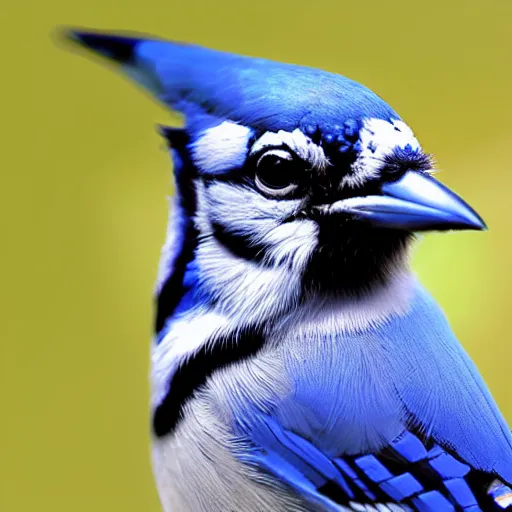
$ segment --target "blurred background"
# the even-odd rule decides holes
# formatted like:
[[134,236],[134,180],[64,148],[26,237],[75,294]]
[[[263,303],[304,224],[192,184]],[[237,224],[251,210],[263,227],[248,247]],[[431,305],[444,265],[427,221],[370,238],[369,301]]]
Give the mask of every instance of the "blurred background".
[[91,61],[56,47],[50,35],[56,24],[135,30],[236,52],[325,68],[361,81],[386,99],[414,129],[426,149],[436,155],[442,178],[480,212],[490,227],[489,232],[428,235],[416,251],[414,268],[445,309],[458,336],[477,363],[507,419],[512,422],[510,367],[512,339],[511,241],[512,131],[511,3],[504,0],[361,1],[291,0],[249,2],[198,0],[194,2],[88,0],[25,0],[0,6],[2,62],[0,128],[2,132],[0,221],[2,230],[0,356],[0,512],[111,512],[157,512],[159,508],[150,470],[148,448],[148,356],[152,317],[151,294],[167,217],[166,195],[170,193],[170,162],[153,126],[158,122],[168,123],[176,119],[121,77]]

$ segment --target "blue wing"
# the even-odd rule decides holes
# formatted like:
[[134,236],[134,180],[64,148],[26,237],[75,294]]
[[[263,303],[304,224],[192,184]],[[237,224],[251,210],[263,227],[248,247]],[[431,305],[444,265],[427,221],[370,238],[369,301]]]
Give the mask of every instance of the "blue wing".
[[407,430],[382,450],[375,453],[329,458],[311,442],[284,428],[269,416],[262,417],[258,433],[253,437],[254,448],[244,459],[276,477],[311,502],[328,511],[340,511],[344,507],[350,510],[376,510],[363,508],[367,505],[379,505],[380,510],[397,510],[392,505],[400,505],[402,510],[429,512],[463,511],[467,512],[512,510],[512,490],[493,474],[475,470],[456,455],[431,440]]
[[380,510],[392,509],[391,503],[409,510],[424,512],[505,510],[512,502],[512,436],[494,401],[474,366],[454,336],[438,305],[419,287],[408,315],[393,319],[374,332],[342,338],[319,349],[304,340],[296,345],[299,355],[286,358],[293,383],[293,392],[278,403],[269,415],[253,411],[244,418],[244,435],[249,438],[252,448],[243,458],[273,475],[311,502],[326,510],[376,510],[356,507],[379,504]]

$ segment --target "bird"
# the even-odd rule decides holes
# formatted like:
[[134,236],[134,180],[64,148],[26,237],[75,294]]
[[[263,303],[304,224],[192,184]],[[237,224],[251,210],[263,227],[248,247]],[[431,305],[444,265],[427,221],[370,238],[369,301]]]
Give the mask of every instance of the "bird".
[[504,418],[478,370],[455,335],[445,314],[410,268],[411,249],[422,233],[487,229],[484,220],[463,199],[436,178],[434,158],[422,148],[414,132],[386,101],[363,85],[341,75],[319,69],[226,52],[137,33],[65,27],[63,36],[72,47],[113,67],[170,110],[184,116],[182,126],[158,126],[173,161],[174,189],[154,294],[155,307],[154,338],[151,344],[151,457],[156,485],[164,512],[372,511],[465,512],[512,510],[512,435]]

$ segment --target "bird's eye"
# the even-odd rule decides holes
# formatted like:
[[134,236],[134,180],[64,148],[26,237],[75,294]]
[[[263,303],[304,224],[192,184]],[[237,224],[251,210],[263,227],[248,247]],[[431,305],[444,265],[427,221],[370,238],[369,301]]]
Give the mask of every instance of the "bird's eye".
[[256,165],[255,180],[256,187],[263,193],[268,196],[273,197],[288,198],[293,196],[298,191],[299,187],[298,181],[301,170],[296,160],[287,150],[275,149],[267,152],[258,158]]

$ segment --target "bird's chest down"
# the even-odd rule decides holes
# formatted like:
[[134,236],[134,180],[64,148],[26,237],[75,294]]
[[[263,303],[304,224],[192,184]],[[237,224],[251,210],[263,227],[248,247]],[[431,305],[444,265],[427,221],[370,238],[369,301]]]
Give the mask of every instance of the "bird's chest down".
[[[302,439],[313,440],[315,448],[328,457],[377,450],[403,431],[404,414],[394,386],[386,356],[377,342],[370,337],[363,339],[340,336],[323,331],[315,332],[289,330],[272,338],[254,354],[218,367],[182,406],[181,419],[172,433],[154,439],[153,446],[154,469],[165,510],[248,510],[252,511],[281,510],[313,510],[313,505],[291,490],[276,484],[275,479],[266,475],[263,467],[253,459],[263,447],[276,444],[272,424]],[[326,510],[320,503],[317,510]]]

